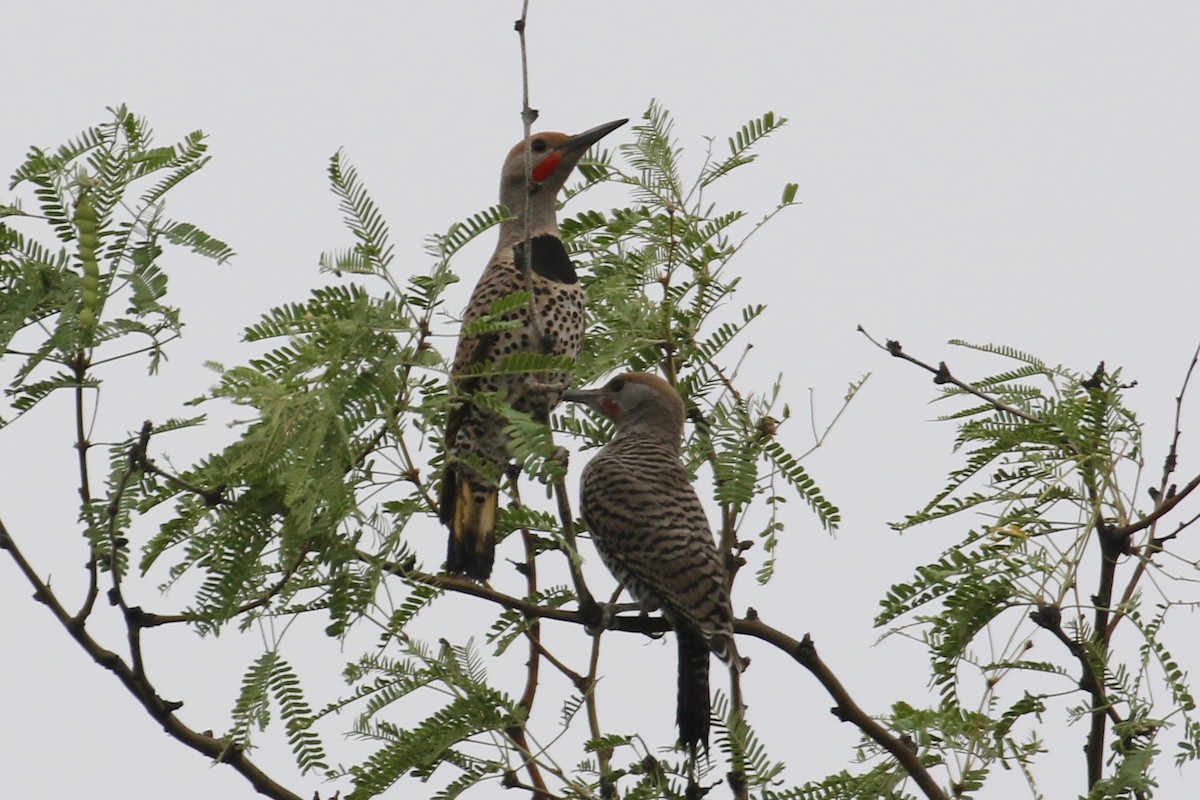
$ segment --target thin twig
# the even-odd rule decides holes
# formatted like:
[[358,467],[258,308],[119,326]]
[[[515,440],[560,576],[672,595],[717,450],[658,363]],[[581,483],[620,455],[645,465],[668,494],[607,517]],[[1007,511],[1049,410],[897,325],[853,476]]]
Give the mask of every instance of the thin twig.
[[[285,569],[278,581],[252,600],[246,602],[230,613],[231,618],[268,605],[274,598],[280,594],[304,563],[309,550],[305,547],[297,555],[292,564]],[[204,618],[199,614],[161,614],[141,612],[139,627],[149,628],[172,624],[196,622]]]
[[534,333],[534,342],[544,341],[545,337],[536,300],[533,273],[530,223],[532,198],[535,187],[532,183],[532,125],[538,116],[538,111],[530,107],[529,77],[526,38],[525,34],[530,0],[523,0],[521,18],[515,22],[514,27],[519,37],[522,80],[522,116],[524,144],[524,178],[526,190],[524,196],[523,258],[518,260],[518,268],[522,271],[528,295],[529,324]]
[[[596,692],[601,638],[604,631],[600,628],[593,628],[591,632],[592,641],[586,685],[584,691],[584,699],[590,734],[593,739],[598,740],[602,736]],[[615,782],[612,777],[611,760],[613,753],[613,747],[601,747],[596,749],[601,797],[605,800],[614,800],[618,795]],[[622,591],[622,587],[618,586],[613,592],[609,601],[610,605],[615,604]]]
[[[526,684],[518,705],[525,711],[524,719],[528,720],[532,711],[539,683],[539,672],[541,655],[540,622],[535,618],[530,618],[524,632],[529,641],[529,659],[527,663]],[[525,554],[525,560],[521,568],[526,578],[526,594],[530,597],[535,597],[538,589],[536,565],[536,539],[527,527],[523,527],[521,533]],[[540,773],[536,760],[531,757],[526,760],[526,768],[534,787],[534,798],[549,796],[545,782]],[[524,725],[515,725],[505,732],[522,752],[530,753]],[[511,493],[516,506],[523,507],[515,474],[511,482]]]
[[150,352],[158,350],[162,350],[164,346],[182,337],[180,333],[175,333],[161,340],[154,340],[152,344],[114,355],[92,361],[90,366],[95,367],[114,362],[121,361],[146,352]]
[[670,301],[670,288],[675,266],[677,242],[675,232],[675,207],[669,203],[666,207],[668,218],[668,249],[665,266],[665,270],[659,278],[663,290],[662,313],[664,364],[667,380],[673,387],[677,387],[678,378],[675,360],[677,349],[673,335],[674,329],[671,323],[673,307]]
[[1177,466],[1178,444],[1181,434],[1182,404],[1189,384],[1200,357],[1200,345],[1198,345],[1189,364],[1179,393],[1175,399],[1174,429],[1171,443],[1166,458],[1164,459],[1163,472],[1158,495],[1162,498],[1166,494],[1170,478]]
[[587,678],[569,667],[548,650],[539,640],[530,639],[531,643],[535,646],[542,657],[559,671],[574,687],[578,691],[582,693],[587,690]]
[[[88,452],[91,446],[85,428],[84,384],[89,366],[88,356],[81,352],[72,361],[71,366],[75,381],[74,406],[77,457],[80,481],[79,492],[83,508],[84,517],[90,529],[96,524],[92,511],[92,498],[89,473]],[[89,558],[86,564],[88,575],[88,587],[83,604],[74,619],[74,624],[81,627],[93,610],[99,591],[99,578],[98,549],[95,543],[89,543]]]
[[194,485],[180,477],[161,468],[143,451],[138,465],[144,473],[161,477],[177,487],[185,491],[200,497],[208,507],[233,505],[233,501],[226,496],[227,486],[220,485],[212,489],[206,489]]
[[109,547],[109,567],[113,583],[109,600],[124,612],[128,613],[128,607],[123,596],[121,585],[121,573],[117,561],[117,553],[121,544],[118,540],[117,527],[121,503],[130,481],[140,468],[140,463],[146,459],[145,455],[153,425],[147,420],[143,424],[137,439],[130,446],[127,457],[126,468],[122,471],[115,490],[106,510]]
[[846,396],[841,407],[830,422],[826,426],[823,432],[818,433],[816,425],[815,393],[810,388],[810,424],[814,439],[814,444],[806,450],[796,456],[796,461],[801,461],[824,445],[826,439],[848,408],[850,403],[872,374],[868,372],[856,385],[852,384],[852,389]]
[[1172,510],[1186,497],[1200,486],[1200,475],[1197,475],[1175,494],[1163,500],[1157,508],[1145,517],[1133,523],[1112,529],[1115,535],[1128,541],[1128,537],[1153,525],[1161,518]]
[[[984,401],[996,409],[1013,415],[1030,423],[1041,424],[1044,420],[1003,402],[952,375],[944,361],[939,363],[936,368],[904,352],[899,341],[887,340],[886,345],[878,343],[860,324],[856,329],[878,347],[884,350],[894,357],[900,358],[926,370],[933,374],[935,383],[942,384],[948,383]],[[1078,448],[1068,443],[1063,443],[1075,450]]]
[[574,521],[568,493],[564,478],[557,478],[554,482],[554,492],[561,525],[563,538],[568,550],[566,554],[569,570],[580,609],[592,613],[596,606],[594,600],[587,587],[580,567]]

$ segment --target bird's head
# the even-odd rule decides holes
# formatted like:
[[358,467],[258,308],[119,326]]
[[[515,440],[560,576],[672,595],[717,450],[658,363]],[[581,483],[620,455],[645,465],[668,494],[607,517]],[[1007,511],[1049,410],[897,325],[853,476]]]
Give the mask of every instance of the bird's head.
[[584,404],[615,422],[619,434],[631,431],[659,436],[671,440],[677,445],[682,434],[684,418],[684,404],[679,394],[667,381],[653,374],[641,372],[627,372],[613,378],[600,388],[567,391],[562,394],[562,400]]
[[526,144],[524,139],[511,149],[503,165],[500,198],[515,213],[516,200],[527,191],[545,193],[551,197],[556,196],[572,170],[589,147],[603,137],[628,121],[621,119],[601,125],[579,134],[571,135],[559,132],[543,132],[530,134],[529,144],[531,169],[528,183],[525,179],[526,155]]

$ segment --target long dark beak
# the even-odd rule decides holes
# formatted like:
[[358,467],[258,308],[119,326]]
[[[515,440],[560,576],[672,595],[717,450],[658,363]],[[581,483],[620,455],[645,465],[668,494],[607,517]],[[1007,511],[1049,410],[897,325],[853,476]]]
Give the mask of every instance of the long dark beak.
[[593,128],[570,138],[559,145],[558,150],[573,152],[577,151],[582,152],[605,136],[628,122],[627,118],[613,121]]
[[563,401],[581,403],[592,407],[604,394],[604,389],[585,389],[583,390],[568,390],[563,392],[561,396]]

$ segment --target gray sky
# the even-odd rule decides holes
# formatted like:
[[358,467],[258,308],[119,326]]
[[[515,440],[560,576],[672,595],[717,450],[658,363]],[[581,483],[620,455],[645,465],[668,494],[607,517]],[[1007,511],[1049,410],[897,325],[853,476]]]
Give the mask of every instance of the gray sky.
[[[871,621],[883,592],[953,540],[957,527],[895,535],[884,524],[916,508],[943,484],[954,428],[926,421],[950,409],[926,406],[935,389],[924,374],[888,358],[854,331],[857,324],[969,379],[1004,365],[944,345],[951,338],[1007,344],[1084,371],[1103,359],[1139,384],[1129,398],[1146,425],[1148,474],[1157,475],[1170,429],[1174,397],[1198,338],[1200,176],[1199,7],[1194,4],[1046,3],[694,3],[533,3],[529,30],[532,95],[542,128],[577,131],[617,117],[638,117],[655,96],[675,115],[678,141],[697,160],[707,135],[724,137],[768,109],[791,120],[713,200],[758,214],[774,205],[785,182],[798,181],[801,205],[761,234],[739,260],[745,277],[737,304],[769,302],[743,375],[765,390],[780,369],[796,417],[781,434],[798,451],[812,440],[803,413],[812,387],[819,422],[829,421],[849,381],[875,373],[823,448],[805,464],[845,518],[836,540],[799,510],[779,551],[784,572],[764,589],[744,580],[734,599],[797,636],[807,631],[864,708],[882,712],[892,700],[923,701],[928,673],[920,646],[897,638],[876,646]],[[130,369],[128,392],[110,391],[98,425],[112,439],[147,417],[162,420],[214,381],[200,361],[238,362],[241,328],[267,309],[332,280],[316,271],[318,253],[348,243],[325,173],[329,157],[343,145],[391,224],[402,274],[428,270],[422,238],[494,202],[500,159],[521,134],[516,2],[168,4],[114,0],[108,3],[26,3],[4,11],[7,68],[0,166],[8,176],[31,145],[57,145],[122,102],[149,118],[164,145],[199,127],[208,133],[213,163],[176,192],[169,211],[228,241],[239,254],[232,267],[176,256],[167,265],[188,326],[161,380],[146,384]],[[0,559],[4,677],[0,690],[0,767],[6,797],[251,797],[248,784],[165,737],[120,687],[81,653],[30,595],[10,561]],[[69,467],[73,456],[65,395],[2,436],[0,514],[19,543],[69,599],[82,576]],[[772,755],[790,762],[789,786],[844,767],[856,735],[829,715],[830,700],[783,656],[750,642],[749,711]],[[243,669],[260,644],[255,634],[209,642],[166,636],[151,646],[151,668],[166,697],[187,700],[182,717],[196,729],[222,729]],[[673,716],[674,657],[669,645],[629,641],[606,663],[613,685],[643,676],[649,688],[636,707],[666,742]],[[1062,774],[1040,786],[1052,798],[1083,789],[1082,726],[1059,740]],[[335,671],[344,657],[317,635],[289,639],[292,660]],[[287,750],[276,743],[259,754],[265,766],[301,795],[318,787],[291,777]],[[486,240],[458,260],[460,306],[492,246]],[[1200,465],[1185,434],[1179,474],[1185,481]],[[492,609],[462,603],[458,613],[487,625]],[[1184,785],[1166,757],[1157,769],[1165,787]],[[139,600],[157,610],[179,601],[150,592]],[[1020,784],[1000,783],[986,797],[1005,797]],[[1195,430],[1195,401],[1185,409],[1185,432]],[[1177,651],[1185,670],[1200,656]],[[630,141],[627,127],[605,143]]]

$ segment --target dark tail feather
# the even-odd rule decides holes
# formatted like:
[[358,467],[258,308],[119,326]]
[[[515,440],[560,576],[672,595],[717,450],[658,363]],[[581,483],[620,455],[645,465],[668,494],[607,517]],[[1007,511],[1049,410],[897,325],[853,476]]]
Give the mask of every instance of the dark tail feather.
[[495,545],[495,524],[498,507],[498,492],[496,488],[477,485],[469,479],[462,478],[455,469],[449,468],[444,472],[439,501],[439,517],[450,528],[447,553],[447,571],[452,574],[462,574],[481,582],[488,579],[493,568]]
[[678,636],[679,661],[677,719],[681,743],[694,757],[697,743],[701,744],[707,755],[709,747],[710,703],[709,673],[710,651],[703,641],[681,632]]

